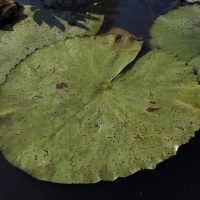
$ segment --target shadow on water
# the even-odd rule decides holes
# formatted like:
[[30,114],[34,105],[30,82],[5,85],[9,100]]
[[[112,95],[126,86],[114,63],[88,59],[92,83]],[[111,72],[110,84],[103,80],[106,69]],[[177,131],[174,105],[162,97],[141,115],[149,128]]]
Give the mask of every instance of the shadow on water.
[[[87,27],[82,24],[81,21],[85,21],[85,13],[89,12],[99,14],[104,14],[105,18],[102,26],[98,33],[105,33],[109,31],[112,27],[116,27],[121,28],[128,31],[137,37],[142,37],[146,41],[148,37],[148,29],[153,22],[156,17],[166,11],[166,9],[174,7],[180,4],[180,3],[174,0],[108,0],[58,0],[54,1],[50,0],[19,0],[20,3],[24,4],[28,4],[54,10],[55,11],[49,10],[49,15],[52,11],[51,17],[45,17],[42,13],[43,11],[35,7],[31,8],[36,10],[34,16],[34,18],[37,24],[40,25],[44,22],[50,26],[51,28],[56,27],[65,32],[65,27],[56,17],[60,18],[64,17],[56,10],[71,11],[72,15],[65,18],[69,25],[73,26],[77,26],[83,29],[87,29]],[[146,42],[143,46],[142,52],[146,52],[149,48]],[[78,17],[74,12],[81,13]]]
[[[78,13],[71,11],[61,11],[64,9],[42,9],[39,7],[33,6],[30,8],[33,13],[33,18],[38,25],[41,27],[42,23],[46,23],[50,28],[56,27],[62,31],[64,32],[66,29],[66,24],[62,23],[65,22],[71,26],[75,26],[79,28],[83,29],[87,31],[90,31],[88,27],[81,22],[85,22],[88,20],[99,20],[99,18],[97,18],[91,15]],[[18,9],[17,7],[18,3],[16,3],[16,4],[9,0],[9,2],[5,4],[6,3],[0,3],[0,28],[6,25],[7,24],[13,22],[10,26],[5,28],[4,30],[12,31],[13,29],[12,25],[18,23],[23,20],[28,16],[24,14],[24,7],[19,3],[20,7]],[[7,20],[7,16],[9,16],[8,18]],[[50,8],[51,6],[47,7]],[[16,17],[19,16],[20,14],[20,17]]]
[[[74,26],[76,26],[82,29],[89,31],[88,27],[81,23],[82,22],[80,21],[85,22],[87,18],[87,14],[79,14],[71,12],[63,13],[65,12],[58,12],[55,10],[46,10],[45,15],[43,9],[38,9],[38,7],[31,7],[31,10],[34,11],[33,19],[34,19],[36,23],[40,26],[43,22],[50,26],[51,28],[56,27],[62,31],[66,31],[64,30],[66,29],[63,23],[56,18],[58,18],[66,21],[69,25]],[[89,19],[95,20],[94,19],[98,20],[97,18],[93,17],[89,17]]]
[[[168,8],[175,6],[175,1],[167,0],[117,0],[58,0],[54,1],[48,0],[18,0],[24,4],[29,4],[46,8],[51,8],[56,10],[60,10],[71,11],[80,13],[84,14],[88,12],[99,14],[104,14],[105,16],[104,22],[102,27],[98,33],[105,33],[109,31],[112,27],[116,27],[124,29],[128,31],[137,37],[143,37],[144,40],[146,40],[148,36],[147,30],[152,23],[154,19],[153,18],[162,13]],[[37,18],[38,23],[40,23],[38,20]]]

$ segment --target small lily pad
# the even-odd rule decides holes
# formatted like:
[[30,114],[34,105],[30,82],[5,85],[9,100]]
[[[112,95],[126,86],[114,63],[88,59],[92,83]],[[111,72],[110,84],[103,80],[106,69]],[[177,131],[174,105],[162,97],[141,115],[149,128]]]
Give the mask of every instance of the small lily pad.
[[199,19],[200,13],[200,7],[198,4],[182,6],[176,9],[168,11],[167,13],[158,17],[155,22],[150,29],[150,35],[151,37],[149,41],[153,48],[157,47],[157,46],[164,50],[168,50],[176,54],[182,61],[188,62],[195,56],[199,55],[200,51],[200,17]]

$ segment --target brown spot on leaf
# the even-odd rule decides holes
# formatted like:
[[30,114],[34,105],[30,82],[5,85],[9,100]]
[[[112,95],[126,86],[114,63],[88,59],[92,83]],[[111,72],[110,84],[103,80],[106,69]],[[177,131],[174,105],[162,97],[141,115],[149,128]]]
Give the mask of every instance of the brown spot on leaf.
[[146,111],[151,112],[155,112],[159,110],[161,108],[156,108],[148,107],[146,110]]
[[137,135],[133,137],[137,140],[142,140],[143,139],[139,134],[135,134]]
[[67,88],[69,86],[67,84],[62,82],[63,83],[57,83],[56,85],[56,89],[63,89],[64,87]]
[[122,36],[120,35],[116,35],[115,38],[115,42],[117,42],[121,41]]
[[152,104],[156,104],[156,102],[154,101],[148,101]]
[[43,97],[39,95],[35,95],[32,99],[36,98],[34,97],[39,98],[43,98]]

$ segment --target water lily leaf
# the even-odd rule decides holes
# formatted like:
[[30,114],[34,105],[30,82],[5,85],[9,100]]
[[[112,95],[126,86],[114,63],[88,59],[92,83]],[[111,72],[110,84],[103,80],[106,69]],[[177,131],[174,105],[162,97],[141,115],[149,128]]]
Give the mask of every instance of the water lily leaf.
[[[114,152],[108,152],[113,148],[112,139],[108,138],[113,136],[115,128],[113,123],[109,124],[111,119],[109,119],[113,114],[112,110],[109,111],[109,99],[105,100],[104,93],[108,95],[112,87],[111,83],[123,68],[136,57],[141,48],[142,42],[137,41],[131,36],[126,36],[110,34],[106,36],[75,38],[68,39],[37,51],[22,62],[14,69],[10,73],[5,83],[2,84],[1,91],[1,119],[0,146],[3,153],[10,162],[28,172],[35,177],[40,179],[63,183],[80,182],[95,182],[101,179],[114,179],[117,174],[112,175],[110,170],[101,177],[100,171],[106,169],[104,160],[108,158],[109,166]],[[106,148],[109,143],[111,144],[107,152]],[[98,170],[93,173],[94,167]],[[107,133],[103,130],[109,128]],[[12,140],[6,142],[11,136]],[[98,166],[96,157],[100,162]],[[6,93],[7,87],[11,87]],[[11,133],[5,135],[5,131]],[[115,95],[110,92],[111,97]],[[12,126],[13,122],[17,127]],[[105,111],[106,115],[102,115]]]
[[49,9],[44,9],[32,6],[26,5],[22,15],[20,19],[14,24],[8,25],[3,28],[0,32],[0,83],[4,82],[8,73],[9,73],[12,68],[28,55],[35,51],[35,49],[41,48],[45,45],[49,45],[53,43],[58,41],[63,40],[67,37],[81,36],[88,35],[95,35],[101,26],[103,21],[103,16],[94,14],[88,13],[84,15],[79,14],[68,11],[57,11]]
[[155,22],[150,29],[150,33],[151,37],[149,41],[153,47],[159,46],[161,48],[165,50],[169,50],[177,54],[180,59],[184,61],[188,62],[196,55],[200,53],[200,17],[199,19],[200,11],[200,6],[196,4],[192,5],[182,6],[177,9],[172,10],[163,15],[158,17]]
[[83,38],[72,38],[51,45],[35,52],[11,71],[6,81],[1,87],[1,96],[0,147],[6,158],[14,165],[22,169],[38,179],[61,183],[85,183],[96,182],[100,180],[113,180],[119,177],[125,177],[141,169],[152,169],[158,163],[175,154],[178,147],[189,139],[199,127],[200,111],[200,104],[197,100],[200,96],[200,89],[192,69],[186,66],[173,55],[157,50],[150,52],[135,63],[132,69],[123,74],[117,75],[136,56],[141,46],[141,42],[136,41],[129,37],[117,36],[113,34],[104,36],[98,36]]

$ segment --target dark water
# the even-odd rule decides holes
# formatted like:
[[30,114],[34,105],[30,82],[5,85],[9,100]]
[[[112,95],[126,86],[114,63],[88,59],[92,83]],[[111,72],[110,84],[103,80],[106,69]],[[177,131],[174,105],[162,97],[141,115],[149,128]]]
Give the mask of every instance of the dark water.
[[75,11],[81,13],[91,12],[99,14],[105,14],[105,20],[101,32],[105,32],[109,31],[113,27],[118,27],[127,30],[136,36],[142,36],[146,40],[148,31],[147,31],[153,20],[153,18],[162,13],[167,9],[171,7],[177,3],[175,1],[167,0],[153,0],[149,2],[145,0],[61,0],[57,1],[43,0],[21,0],[20,2],[24,4],[30,4],[42,7],[49,8],[53,8],[55,9]]
[[[118,179],[113,182],[100,182],[96,184],[88,185],[61,185],[37,180],[33,178],[19,169],[15,168],[6,161],[2,154],[0,154],[0,200],[60,200],[64,199],[69,200],[105,200],[109,199],[118,200],[152,199],[157,200],[196,200],[200,199],[200,131],[189,143],[180,147],[177,153],[177,155],[157,165],[156,170],[143,170],[124,179]],[[141,0],[63,0],[55,1],[21,0],[20,3],[36,5],[43,7],[50,7],[56,9],[77,11],[83,13],[88,12],[92,12],[105,15],[105,21],[99,33],[104,33],[113,27],[118,27],[126,30],[138,37],[142,37],[146,41],[148,37],[148,30],[155,17],[163,13],[168,9],[172,8],[178,2],[169,0],[153,0],[151,1]],[[150,49],[145,41],[142,52],[144,53]]]

